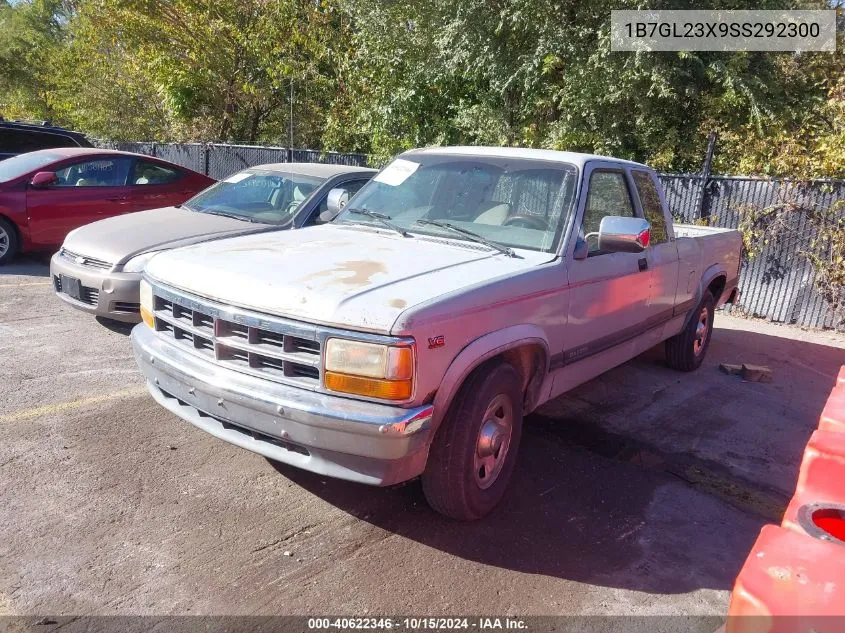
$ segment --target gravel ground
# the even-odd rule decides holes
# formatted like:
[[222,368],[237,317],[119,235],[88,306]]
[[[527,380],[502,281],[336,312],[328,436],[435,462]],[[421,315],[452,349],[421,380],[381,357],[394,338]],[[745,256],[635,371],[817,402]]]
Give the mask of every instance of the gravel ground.
[[[109,329],[53,297],[44,258],[27,258],[0,270],[0,482],[0,615],[277,614],[490,614],[495,615],[724,614],[732,582],[763,522],[782,511],[797,471],[801,452],[845,354],[845,337],[827,333],[812,333],[719,315],[707,365],[691,375],[670,372],[653,351],[553,402],[528,420],[518,472],[502,507],[487,520],[473,524],[454,524],[428,510],[417,482],[391,489],[374,489],[298,472],[214,439],[163,410],[147,395],[133,361],[126,329]],[[773,384],[754,384],[717,372],[718,362],[768,363],[776,372]]]

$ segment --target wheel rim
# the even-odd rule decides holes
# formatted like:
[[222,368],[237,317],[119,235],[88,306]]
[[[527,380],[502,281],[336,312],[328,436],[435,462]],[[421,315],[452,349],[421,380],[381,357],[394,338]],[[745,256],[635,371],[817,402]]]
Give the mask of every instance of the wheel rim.
[[474,456],[474,473],[476,481],[480,488],[486,489],[493,485],[500,474],[507,457],[513,429],[513,407],[509,397],[503,394],[499,394],[491,401],[486,410],[483,419],[477,438]]
[[701,354],[706,344],[709,333],[709,322],[710,318],[708,309],[705,306],[700,313],[699,316],[695,332],[695,336],[693,344],[694,352],[696,356]]
[[0,257],[4,256],[7,252],[9,248],[10,240],[9,234],[6,231],[1,225],[0,228]]

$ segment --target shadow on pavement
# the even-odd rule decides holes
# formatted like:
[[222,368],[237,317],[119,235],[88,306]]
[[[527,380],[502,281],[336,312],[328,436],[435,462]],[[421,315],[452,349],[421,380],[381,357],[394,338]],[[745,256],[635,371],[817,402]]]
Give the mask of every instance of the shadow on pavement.
[[[658,593],[680,593],[702,588],[729,590],[762,524],[778,520],[794,486],[802,453],[845,355],[841,348],[752,331],[753,327],[735,323],[729,328],[716,329],[706,363],[695,373],[678,373],[665,367],[660,346],[557,399],[527,419],[517,470],[503,505],[483,521],[466,525],[442,518],[428,508],[417,481],[392,489],[377,489],[321,477],[276,464],[277,470],[305,489],[345,511],[383,529],[465,559],[526,573],[541,574],[587,583]],[[773,383],[748,383],[717,370],[720,362],[741,362],[770,365],[775,373]]]
[[[666,368],[660,346],[544,405],[538,412],[545,418],[565,424],[573,442],[593,446],[605,435],[623,437],[683,465],[699,465],[710,471],[720,468],[756,490],[781,496],[784,503],[792,496],[803,451],[827,399],[840,366],[845,363],[845,349],[785,336],[791,332],[798,338],[805,333],[789,328],[773,328],[784,337],[751,330],[758,324],[733,320],[728,327],[716,328],[705,363],[695,372],[683,373]],[[719,363],[747,363],[769,366],[773,373],[772,383],[753,383],[719,372]]]
[[10,263],[0,267],[0,277],[10,275],[45,277],[49,277],[49,264],[52,253],[37,252],[20,254],[13,259]]
[[111,331],[128,337],[136,324],[134,323],[127,323],[97,316],[95,319],[101,326]]
[[672,477],[599,457],[556,437],[553,430],[529,423],[524,433],[517,470],[503,504],[487,518],[475,523],[459,523],[438,515],[427,506],[418,480],[393,489],[380,489],[321,477],[275,463],[274,468],[303,488],[356,517],[385,530],[463,559],[529,574],[540,574],[580,582],[657,593],[684,593],[700,588],[729,589],[764,520],[736,511],[716,499],[690,489]]

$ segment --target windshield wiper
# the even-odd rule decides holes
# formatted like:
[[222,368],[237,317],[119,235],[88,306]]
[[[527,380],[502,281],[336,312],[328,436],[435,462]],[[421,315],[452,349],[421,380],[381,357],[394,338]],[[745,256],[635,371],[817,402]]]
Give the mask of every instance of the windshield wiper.
[[236,214],[237,213],[226,212],[215,207],[200,209],[189,209],[189,210],[206,214],[232,218],[232,219],[236,219],[254,223],[258,223],[259,221],[247,216]]
[[415,221],[417,224],[426,225],[431,225],[450,230],[465,236],[476,242],[481,243],[510,257],[517,257],[515,251],[511,248],[485,238],[478,234],[463,228],[459,227],[447,222],[422,218]]
[[366,209],[352,208],[346,208],[345,210],[354,214],[358,214],[373,218],[381,222],[385,226],[397,232],[404,237],[413,237],[406,230],[390,221],[392,218],[388,215]]

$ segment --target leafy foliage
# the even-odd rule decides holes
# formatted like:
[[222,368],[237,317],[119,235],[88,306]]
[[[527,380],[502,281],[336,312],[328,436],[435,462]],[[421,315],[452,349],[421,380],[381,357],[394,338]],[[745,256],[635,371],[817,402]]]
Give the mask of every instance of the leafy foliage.
[[[47,0],[0,1],[0,115],[47,117],[97,136],[120,140],[222,140],[286,144],[292,111],[296,146],[375,153],[377,161],[408,147],[433,144],[505,144],[589,151],[645,161],[662,170],[687,171],[699,169],[709,131],[719,131],[720,144],[714,167],[717,171],[799,176],[845,176],[845,64],[841,44],[836,54],[692,53],[620,53],[609,50],[610,9],[644,8],[639,0],[416,0]],[[736,2],[709,0],[697,8],[825,8],[838,5],[840,0],[772,0]],[[675,0],[647,2],[648,8],[680,8]]]

